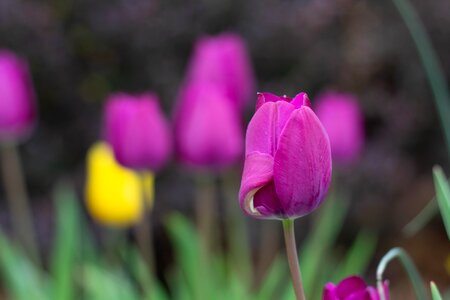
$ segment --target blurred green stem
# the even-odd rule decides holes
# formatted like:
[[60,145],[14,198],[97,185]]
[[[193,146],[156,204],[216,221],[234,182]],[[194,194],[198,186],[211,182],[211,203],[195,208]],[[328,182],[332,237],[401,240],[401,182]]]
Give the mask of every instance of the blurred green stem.
[[435,104],[440,118],[442,129],[443,127],[449,157],[450,159],[450,122],[448,122],[448,117],[450,114],[450,93],[446,81],[443,69],[442,69],[437,55],[432,46],[430,39],[425,30],[423,25],[413,7],[407,0],[392,0],[403,19],[414,41],[418,51],[434,96]]
[[32,213],[28,200],[20,158],[16,145],[12,143],[6,143],[1,145],[1,156],[3,177],[7,199],[9,203],[13,225],[17,235],[25,249],[35,263],[40,263],[39,251],[34,229]]
[[242,277],[246,284],[250,284],[250,279],[252,275],[251,264],[251,259],[246,220],[241,210],[240,212],[237,196],[238,194],[236,182],[237,174],[234,172],[230,172],[221,177],[222,187],[226,196],[225,200],[227,237],[230,250],[230,255],[232,263],[232,267],[235,268]]
[[214,243],[214,237],[218,231],[217,230],[217,214],[215,204],[215,193],[214,182],[211,176],[201,174],[196,177],[196,194],[195,205],[197,225],[198,226],[201,238],[203,250],[205,253],[207,259],[212,248]]
[[300,268],[298,259],[297,248],[295,239],[294,224],[294,220],[286,219],[282,221],[283,225],[284,235],[286,247],[287,256],[290,270],[293,284],[297,300],[304,300],[305,298],[302,282]]
[[155,262],[153,244],[153,233],[150,213],[151,209],[148,204],[152,202],[145,198],[150,194],[145,191],[144,179],[145,175],[141,173],[142,188],[143,186],[142,193],[144,210],[141,221],[136,225],[135,231],[137,242],[142,254],[142,256],[148,267],[152,275],[155,274]]
[[389,262],[396,258],[398,258],[402,264],[406,271],[410,279],[412,284],[418,300],[426,300],[426,295],[425,290],[423,285],[423,281],[418,271],[413,262],[407,253],[401,248],[392,248],[388,253],[386,253],[383,257],[378,265],[376,274],[377,278],[377,282],[378,290],[382,300],[388,300],[384,293],[383,278],[383,274]]

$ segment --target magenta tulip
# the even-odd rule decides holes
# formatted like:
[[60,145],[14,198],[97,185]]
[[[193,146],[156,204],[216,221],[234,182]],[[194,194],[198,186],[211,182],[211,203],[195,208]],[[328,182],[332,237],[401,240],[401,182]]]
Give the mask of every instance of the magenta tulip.
[[[323,293],[323,300],[381,300],[380,295],[377,289],[366,284],[363,279],[357,276],[350,276],[341,281],[337,286],[332,283],[327,283],[324,288]],[[387,280],[384,284],[384,291],[385,299],[389,300],[389,292],[388,283]]]
[[329,135],[333,159],[341,163],[349,163],[357,159],[363,147],[364,141],[364,118],[357,101],[353,95],[349,94],[339,93],[330,91],[318,96],[316,109],[317,115],[326,129]]
[[187,86],[181,91],[175,116],[175,134],[177,153],[181,162],[190,167],[217,171],[233,164],[240,158],[243,152],[243,131],[239,114],[237,110],[230,100],[217,85],[205,82],[203,83],[191,84]]
[[0,141],[18,140],[23,138],[32,130],[36,117],[36,104],[35,95],[32,82],[26,62],[7,50],[0,50]]
[[202,37],[196,43],[195,49],[189,65],[187,78],[187,82],[212,82],[219,86],[223,87],[227,97],[239,108],[243,108],[248,102],[254,92],[254,77],[248,53],[244,42],[238,35],[231,33],[224,33],[217,36]]
[[323,200],[330,184],[332,167],[330,146],[328,136],[324,128],[310,107],[309,99],[305,93],[300,93],[292,100],[285,96],[281,97],[268,93],[260,93],[258,97],[256,111],[248,126],[246,137],[245,163],[239,196],[242,209],[249,215],[259,218],[286,219],[292,219],[308,214],[319,206]]
[[110,96],[107,100],[105,112],[105,122],[104,131],[106,139],[112,147],[117,160],[121,164],[126,167],[141,170],[148,170],[157,171],[164,165],[170,156],[172,148],[171,137],[171,132],[167,121],[161,111],[156,95],[149,93],[134,96],[122,93],[117,93]]

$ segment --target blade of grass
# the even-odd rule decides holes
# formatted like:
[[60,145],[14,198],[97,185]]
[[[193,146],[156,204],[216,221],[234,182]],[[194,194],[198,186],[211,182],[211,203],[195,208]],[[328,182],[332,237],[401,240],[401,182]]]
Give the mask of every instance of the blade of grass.
[[430,285],[432,297],[432,300],[442,300],[442,297],[435,283],[433,282],[431,282]]
[[434,100],[440,120],[442,128],[443,129],[449,157],[450,159],[450,122],[448,122],[448,117],[450,114],[450,94],[448,86],[446,82],[445,76],[437,55],[433,48],[431,41],[422,23],[412,5],[406,0],[392,0],[404,21],[414,41],[424,68],[434,96]]
[[436,192],[436,197],[438,202],[442,217],[447,233],[449,240],[450,238],[450,188],[445,176],[440,166],[435,166],[433,169],[433,174]]
[[396,247],[392,249],[386,253],[380,261],[378,265],[376,273],[378,290],[379,291],[381,300],[386,300],[384,293],[383,274],[388,265],[393,259],[398,258],[402,264],[406,272],[410,279],[412,285],[416,294],[417,299],[422,300],[427,300],[424,286],[423,281],[418,271],[413,262],[407,253],[401,248]]
[[51,271],[54,282],[54,299],[66,300],[75,299],[73,280],[73,274],[76,255],[79,251],[80,237],[80,229],[79,209],[76,197],[71,189],[66,186],[60,186],[55,192],[56,218],[56,235],[53,253],[51,260]]

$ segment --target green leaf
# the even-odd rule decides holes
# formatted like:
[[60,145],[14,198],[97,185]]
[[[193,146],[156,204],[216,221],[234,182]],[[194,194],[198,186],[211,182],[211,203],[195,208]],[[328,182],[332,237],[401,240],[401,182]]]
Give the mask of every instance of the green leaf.
[[260,300],[267,300],[274,299],[275,294],[280,291],[281,284],[286,282],[288,279],[288,273],[289,271],[286,264],[285,257],[280,254],[272,263],[269,270],[265,276],[263,281],[259,288],[259,290],[256,295],[255,299]]
[[210,276],[205,276],[204,269],[201,264],[200,257],[200,253],[199,240],[195,230],[189,221],[180,214],[175,213],[168,217],[166,225],[172,242],[177,264],[180,268],[183,280],[185,280],[190,293],[193,299],[203,300],[205,297],[205,289],[211,286],[213,280]]
[[445,76],[437,55],[433,47],[430,39],[422,23],[412,5],[406,0],[392,0],[404,21],[414,41],[424,68],[434,96],[434,100],[440,120],[442,128],[443,129],[449,157],[450,159],[450,122],[448,122],[448,117],[450,114],[450,93]]
[[56,214],[56,234],[54,248],[51,263],[51,271],[54,282],[54,299],[66,300],[75,299],[73,280],[73,276],[76,256],[79,251],[80,237],[80,213],[76,197],[71,189],[66,186],[60,186],[56,191],[55,196]]
[[450,240],[450,188],[445,176],[440,166],[435,166],[433,169],[433,174],[436,192],[436,196],[439,206],[441,213],[442,218],[447,232],[448,237]]
[[432,295],[432,300],[442,300],[442,297],[435,283],[434,282],[430,282],[431,293]]
[[338,282],[348,276],[352,274],[363,274],[367,268],[374,253],[376,246],[377,242],[377,238],[374,234],[369,232],[366,230],[361,230],[354,241],[351,247],[347,253],[345,258],[343,262],[337,267],[333,277],[333,282]]
[[46,275],[27,258],[21,249],[15,246],[0,232],[0,268],[4,279],[5,287],[11,299],[18,300],[27,300],[31,299],[36,300],[44,300],[51,299],[50,288],[51,288],[49,280]]
[[411,259],[407,253],[401,248],[396,247],[387,252],[380,261],[376,272],[378,288],[382,290],[383,284],[383,274],[388,265],[393,259],[398,258],[402,264],[408,275],[417,297],[417,299],[422,300],[427,299],[424,286],[423,285],[423,280],[420,275],[416,267]]

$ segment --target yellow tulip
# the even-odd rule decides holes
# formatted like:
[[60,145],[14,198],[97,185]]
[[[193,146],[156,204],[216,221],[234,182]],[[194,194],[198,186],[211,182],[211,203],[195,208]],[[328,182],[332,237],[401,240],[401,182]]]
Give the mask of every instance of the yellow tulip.
[[102,142],[98,142],[92,146],[88,153],[87,162],[86,202],[88,211],[93,218],[100,223],[106,225],[119,227],[124,226],[128,226],[139,222],[146,207],[151,207],[154,196],[154,176],[150,173],[146,173],[141,176],[136,172],[122,166],[115,160],[113,152],[110,146],[106,143]]

